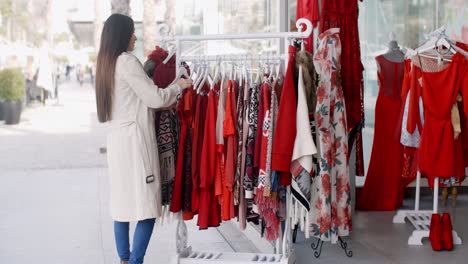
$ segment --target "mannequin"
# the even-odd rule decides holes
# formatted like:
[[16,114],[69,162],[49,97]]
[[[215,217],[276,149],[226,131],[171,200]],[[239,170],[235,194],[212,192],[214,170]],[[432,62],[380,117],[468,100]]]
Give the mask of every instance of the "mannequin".
[[397,41],[395,40],[395,36],[394,32],[391,32],[390,35],[389,50],[384,55],[385,58],[390,61],[399,63],[403,62],[405,58],[404,54],[400,48]]

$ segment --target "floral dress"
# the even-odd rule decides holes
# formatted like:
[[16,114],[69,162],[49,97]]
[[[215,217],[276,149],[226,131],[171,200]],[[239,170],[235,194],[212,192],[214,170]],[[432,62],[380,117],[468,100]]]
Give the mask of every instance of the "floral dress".
[[341,63],[340,65],[341,46],[338,28],[332,28],[319,35],[319,46],[313,59],[315,68],[320,76],[320,81],[317,91],[317,103],[315,111],[315,118],[317,126],[318,138],[317,142],[319,146],[318,152],[320,157],[319,166],[319,172],[313,183],[312,192],[310,217],[311,225],[311,235],[335,244],[339,237],[349,235],[352,226],[351,215],[351,204],[348,161],[348,135],[346,127],[346,111],[340,76]]

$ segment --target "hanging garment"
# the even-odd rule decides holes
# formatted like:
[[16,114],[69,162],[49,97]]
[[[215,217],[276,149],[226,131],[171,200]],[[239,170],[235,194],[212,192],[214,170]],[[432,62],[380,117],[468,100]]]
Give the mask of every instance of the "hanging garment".
[[376,61],[378,65],[379,96],[378,94],[375,110],[375,122],[374,137],[371,156],[367,175],[365,183],[357,203],[357,208],[362,210],[388,211],[397,209],[401,204],[403,199],[400,195],[400,186],[403,164],[403,147],[400,143],[400,138],[394,135],[397,130],[402,102],[401,97],[401,89],[404,76],[405,62],[398,63],[387,60],[384,55],[376,56]]
[[218,96],[215,94],[214,89],[218,90],[220,85],[217,85],[209,91],[208,100],[208,104],[203,137],[204,137],[200,160],[200,181],[199,190],[200,194],[198,222],[200,229],[205,229],[209,227],[217,227],[221,222],[220,206],[215,196],[215,187],[214,182],[216,166],[216,162],[215,158],[216,154],[216,120],[218,104]]
[[[313,155],[317,153],[317,149],[313,140],[309,117],[309,111],[307,103],[306,91],[303,78],[303,65],[299,66],[298,87],[298,101],[296,121],[297,132],[293,151],[291,171],[293,178],[291,186],[291,191],[293,198],[301,205],[297,207],[300,212],[295,212],[292,214],[298,216],[298,218],[294,219],[294,224],[299,222],[302,223],[301,230],[304,230],[306,238],[308,238],[310,233],[309,226],[310,199],[311,197],[311,177],[313,165]],[[305,216],[305,220],[301,219]]]
[[[179,139],[179,128],[180,124],[178,122],[177,113],[171,109],[165,110],[155,110],[155,125],[156,137],[158,145],[159,160],[161,173],[161,191],[162,205],[169,205],[171,201],[172,189],[174,183],[177,151]],[[160,87],[166,87],[171,84],[175,77],[175,56],[166,64],[162,63],[168,54],[166,51],[157,46],[148,56],[148,60],[145,63],[145,70],[149,76],[153,79],[154,84]]]
[[277,102],[273,101],[277,99],[274,96],[272,102],[272,91],[270,91],[270,86],[268,82],[264,82],[260,91],[261,97],[261,106],[260,111],[264,117],[263,121],[261,137],[259,140],[261,141],[260,160],[260,166],[257,189],[255,199],[261,218],[262,216],[265,227],[265,238],[268,240],[277,240],[279,232],[279,220],[277,215],[278,201],[276,196],[274,197],[270,196],[271,184],[270,180],[272,175],[271,170],[271,153],[273,142],[273,131],[274,125],[273,121],[275,117],[273,113],[278,111],[270,107],[273,105],[276,109]]
[[260,84],[256,84],[251,87],[249,92],[250,94],[249,103],[247,113],[248,132],[246,146],[245,175],[244,179],[244,183],[246,203],[246,218],[248,222],[259,223],[259,215],[254,210],[253,206],[254,202],[253,198],[254,186],[258,185],[257,184],[258,178],[258,167],[254,166],[255,153],[255,149],[256,135],[258,127],[259,99],[260,101],[259,92],[260,88]]
[[226,146],[224,136],[224,121],[225,115],[226,101],[228,82],[227,80],[222,80],[220,87],[218,103],[217,115],[216,126],[216,165],[215,188],[215,195],[217,198],[219,204],[222,205],[223,199],[223,190],[224,192],[223,184],[225,181],[225,171],[224,167],[225,159],[225,148]]
[[[434,178],[438,177],[444,180],[449,179],[449,182],[443,182],[449,185],[462,182],[465,176],[463,150],[462,142],[460,136],[455,140],[451,117],[452,106],[456,103],[456,98],[460,92],[466,101],[468,82],[466,79],[468,63],[465,57],[458,52],[451,58],[452,62],[444,69],[440,71],[432,71],[436,66],[430,64],[433,60],[422,63],[421,57],[417,54],[416,58],[419,62],[419,67],[413,62],[413,67],[411,79],[411,94],[409,109],[407,129],[411,133],[415,131],[419,114],[419,99],[421,96],[424,107],[424,126],[421,137],[421,141],[419,149],[419,168],[421,175],[427,178],[431,187],[434,185]],[[465,113],[468,113],[468,105],[465,104]]]
[[288,51],[289,58],[288,59],[288,63],[280,99],[277,126],[275,133],[272,155],[272,170],[281,172],[280,181],[282,185],[290,185],[291,181],[291,175],[290,173],[292,156],[296,132],[296,118],[290,118],[296,116],[297,93],[294,82],[294,72],[296,48],[293,46],[289,46]]
[[244,95],[245,83],[241,83],[238,89],[238,93],[236,107],[236,115],[237,119],[236,121],[237,143],[237,149],[236,170],[235,174],[234,197],[234,203],[237,207],[241,200],[241,189],[243,194],[243,186],[241,187],[241,181],[243,183],[243,179],[241,180],[243,176],[242,165],[243,131],[244,109]]
[[250,86],[248,82],[249,81],[245,81],[243,90],[240,92],[243,92],[243,108],[241,118],[243,120],[237,123],[242,131],[239,135],[240,142],[239,140],[240,164],[240,183],[239,190],[240,188],[239,201],[239,224],[241,230],[245,230],[246,226],[247,212],[247,207],[245,191],[244,184],[244,180],[246,176],[246,162],[247,142],[248,130],[249,126],[248,121],[248,110],[250,95]]
[[[409,105],[410,91],[411,69],[412,66],[411,59],[406,59],[404,62],[404,73],[401,91],[401,97],[402,103],[400,109],[400,113],[395,133],[395,137],[398,138],[403,148],[403,166],[401,175],[402,179],[400,183],[400,192],[398,201],[403,199],[406,186],[416,178],[417,168],[417,159],[418,155],[417,148],[419,147],[420,139],[420,131],[422,131],[422,124],[420,119],[418,119],[417,129],[412,133],[407,132],[407,124]],[[397,204],[402,205],[402,202]]]
[[234,206],[234,191],[237,160],[237,149],[238,145],[236,127],[237,114],[236,111],[236,95],[237,85],[235,81],[229,80],[228,85],[225,117],[224,122],[224,136],[227,143],[226,150],[225,173],[225,180],[223,185],[222,218],[225,222],[235,217]]
[[254,186],[256,186],[256,180],[258,173],[255,169],[254,165],[255,149],[255,141],[257,130],[258,119],[259,103],[259,95],[260,85],[255,85],[250,88],[250,97],[249,104],[247,112],[248,131],[246,151],[246,172],[244,180],[244,186],[246,194],[246,199],[253,199],[253,194]]
[[184,221],[193,218],[191,201],[192,199],[192,181],[191,164],[192,154],[191,150],[192,144],[192,131],[191,126],[193,119],[193,101],[196,94],[192,88],[188,88],[184,93],[181,100],[178,105],[177,110],[181,126],[180,127],[180,139],[179,143],[174,184],[174,194],[171,200],[170,211],[176,213],[182,210],[184,213]]
[[361,62],[360,45],[358,25],[358,0],[328,0],[321,1],[320,28],[321,33],[331,28],[340,28],[340,37],[342,45],[341,60],[341,76],[342,87],[345,99],[347,116],[347,126],[349,133],[349,143],[350,149],[355,144],[356,150],[356,175],[364,175],[364,170],[362,140],[362,135],[361,130],[363,123],[364,116],[363,87],[363,72],[364,68]]
[[314,57],[314,65],[317,72],[320,76],[320,81],[317,92],[317,102],[315,116],[317,126],[320,161],[319,173],[313,182],[312,195],[312,208],[310,216],[312,235],[326,241],[336,242],[340,236],[348,236],[352,228],[351,213],[351,204],[348,161],[348,136],[346,124],[346,111],[343,93],[340,84],[341,60],[341,45],[339,35],[340,29],[332,28],[319,35],[319,45]]
[[[316,27],[319,20],[319,11],[318,0],[297,0],[296,16],[296,20],[300,19],[301,18],[305,18],[311,21],[314,28]],[[305,39],[306,41],[305,45],[305,49],[310,52],[313,53],[313,31],[309,38]],[[302,31],[308,30],[306,29],[302,29]]]
[[[202,155],[201,155],[204,137],[205,122],[207,111],[208,97],[200,94],[197,98],[194,123],[193,126],[192,155],[192,162],[191,166],[192,174],[192,212],[197,214],[199,207],[199,200],[200,172],[200,164]],[[210,88],[206,84],[202,89],[202,94]]]

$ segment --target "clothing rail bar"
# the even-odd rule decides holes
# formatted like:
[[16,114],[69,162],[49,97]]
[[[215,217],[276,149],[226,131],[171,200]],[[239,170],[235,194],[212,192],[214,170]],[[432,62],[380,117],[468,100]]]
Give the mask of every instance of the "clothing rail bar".
[[285,60],[289,59],[287,54],[265,55],[246,55],[238,54],[236,55],[215,55],[199,56],[195,55],[187,56],[181,56],[181,60],[184,61],[216,61],[220,60],[225,61],[242,61],[249,60],[247,61],[264,60]]

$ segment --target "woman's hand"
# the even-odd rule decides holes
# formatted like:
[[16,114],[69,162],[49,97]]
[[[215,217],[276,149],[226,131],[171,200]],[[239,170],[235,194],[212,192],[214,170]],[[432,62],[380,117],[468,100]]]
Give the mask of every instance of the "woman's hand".
[[184,90],[192,86],[192,80],[188,79],[180,79],[176,81],[176,85],[177,83],[182,89],[183,90]]

